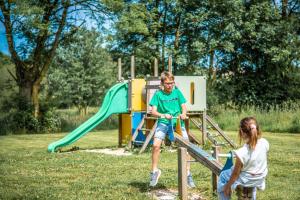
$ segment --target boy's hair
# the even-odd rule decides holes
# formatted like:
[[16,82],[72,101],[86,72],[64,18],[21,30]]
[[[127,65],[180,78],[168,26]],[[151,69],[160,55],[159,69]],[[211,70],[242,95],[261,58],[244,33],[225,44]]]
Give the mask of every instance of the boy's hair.
[[165,83],[163,82],[167,79],[174,81],[174,75],[172,73],[165,71],[161,73],[161,83]]
[[249,139],[248,143],[251,149],[255,149],[256,144],[258,139],[261,138],[262,134],[258,122],[257,124],[257,120],[253,117],[244,117],[240,122],[239,135],[240,141],[241,143],[243,133],[246,134],[247,138],[249,138]]

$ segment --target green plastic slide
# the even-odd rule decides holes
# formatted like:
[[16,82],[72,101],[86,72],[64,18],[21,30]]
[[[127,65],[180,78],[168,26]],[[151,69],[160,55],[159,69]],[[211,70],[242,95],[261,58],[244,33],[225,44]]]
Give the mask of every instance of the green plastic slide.
[[113,86],[106,94],[101,107],[99,111],[93,116],[86,121],[73,131],[67,135],[63,138],[55,142],[51,143],[48,147],[48,152],[56,152],[57,148],[65,146],[71,144],[75,142],[85,135],[103,121],[111,115],[117,113],[128,113],[128,86],[127,82],[122,82],[124,83],[119,83]]

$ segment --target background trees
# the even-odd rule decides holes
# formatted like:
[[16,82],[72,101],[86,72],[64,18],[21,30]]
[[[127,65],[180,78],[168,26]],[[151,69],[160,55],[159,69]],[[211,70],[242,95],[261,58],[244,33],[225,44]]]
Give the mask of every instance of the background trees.
[[99,20],[102,18],[104,11],[99,1],[87,0],[82,1],[76,0],[56,0],[52,1],[48,0],[37,1],[33,0],[21,1],[0,0],[0,7],[1,11],[0,20],[5,26],[7,40],[11,59],[15,66],[15,74],[11,74],[15,80],[19,88],[19,95],[28,106],[23,106],[19,108],[22,110],[29,106],[33,105],[34,109],[34,116],[38,118],[39,112],[39,96],[41,84],[48,71],[50,65],[55,55],[57,48],[62,41],[66,40],[75,32],[78,25],[85,22],[85,18],[89,16],[89,14]]
[[[130,54],[136,56],[136,75],[140,77],[151,74],[154,58],[158,58],[161,71],[166,69],[168,57],[173,56],[173,70],[176,75],[207,75],[208,102],[211,107],[218,104],[233,105],[240,108],[244,105],[251,105],[266,108],[286,102],[300,100],[300,71],[300,2],[296,0],[273,1],[265,0],[260,1],[232,0],[223,1],[217,0],[159,0],[95,1],[91,0],[17,1],[0,0],[0,21],[5,27],[13,69],[9,63],[2,69],[17,83],[19,99],[25,100],[25,104],[19,104],[19,110],[30,110],[37,120],[45,109],[40,107],[38,98],[41,91],[43,100],[59,107],[74,105],[80,110],[84,110],[91,105],[98,105],[106,88],[113,84],[114,66],[111,59],[122,58],[125,73],[129,71]],[[92,24],[97,24],[98,30],[89,31],[79,28],[84,24],[87,29],[91,29]],[[7,63],[7,58],[2,56],[1,61]],[[0,82],[7,79],[1,77]]]
[[123,5],[123,9],[114,11],[117,19],[112,49],[115,56],[133,54],[139,58],[140,66],[145,68],[137,70],[143,74],[150,73],[151,64],[151,58],[159,57],[161,69],[164,69],[168,56],[173,56],[173,65],[175,73],[192,75],[203,73],[202,67],[207,68],[208,86],[211,90],[215,90],[221,104],[230,101],[240,105],[251,104],[264,106],[278,104],[298,96],[294,86],[299,84],[295,74],[299,72],[300,48],[299,36],[300,24],[300,6],[299,1],[242,1],[238,0],[220,1],[200,1],[159,0],[155,1],[126,1]]
[[58,53],[48,75],[47,83],[48,85],[48,100],[52,101],[59,107],[63,107],[75,105],[81,114],[85,116],[88,106],[99,106],[103,98],[108,87],[110,87],[116,80],[116,74],[117,68],[106,49],[102,47],[103,43],[103,39],[96,30],[89,31],[85,29],[80,29],[73,37],[71,45],[62,46],[58,49]]

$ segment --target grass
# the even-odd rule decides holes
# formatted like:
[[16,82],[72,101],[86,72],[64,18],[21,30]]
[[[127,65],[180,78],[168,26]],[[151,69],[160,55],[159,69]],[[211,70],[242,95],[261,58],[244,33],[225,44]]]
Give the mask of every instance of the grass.
[[246,116],[255,116],[260,124],[263,128],[263,131],[273,132],[277,132],[284,133],[282,132],[291,133],[300,133],[300,103],[295,103],[285,104],[280,107],[278,106],[274,106],[267,110],[252,106],[244,106],[240,109],[233,107],[221,105],[217,105],[213,107],[208,112],[219,124],[222,129],[227,130],[237,130],[239,125],[240,124],[236,123]]
[[[148,187],[151,151],[138,155],[119,157],[108,155],[78,151],[51,154],[46,151],[48,144],[63,137],[65,134],[42,134],[37,135],[18,135],[0,136],[0,199],[150,199],[147,193],[150,191]],[[282,199],[289,200],[300,199],[300,134],[273,133],[264,133],[265,137],[269,140],[271,147],[269,155],[269,174],[267,180],[267,189],[263,192],[258,192],[258,199]],[[162,151],[160,166],[163,172],[157,188],[177,189],[177,156],[176,152]],[[110,147],[115,148],[117,145],[117,130],[110,131],[93,132],[84,137],[74,144],[82,149],[91,148],[101,148]],[[192,170],[197,187],[193,192],[199,193],[207,199],[216,199],[211,192],[211,172],[201,165],[197,163],[192,163]],[[236,135],[236,132],[230,132],[229,135]]]

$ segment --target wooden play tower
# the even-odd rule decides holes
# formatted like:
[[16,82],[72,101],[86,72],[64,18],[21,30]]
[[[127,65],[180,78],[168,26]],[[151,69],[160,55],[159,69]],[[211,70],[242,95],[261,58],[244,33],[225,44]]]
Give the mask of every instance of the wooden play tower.
[[[154,61],[154,76],[147,76],[143,79],[139,78],[135,78],[135,60],[134,56],[131,56],[131,60],[130,77],[128,81],[128,113],[123,114],[119,114],[119,147],[125,144],[131,147],[136,146],[140,146],[141,148],[139,152],[142,153],[151,142],[157,125],[157,118],[151,115],[151,109],[149,103],[155,92],[161,88],[160,78],[158,74],[158,63],[156,58]],[[187,101],[188,118],[185,122],[187,132],[191,141],[202,146],[209,140],[214,145],[228,145],[235,148],[235,145],[231,139],[226,135],[212,118],[207,115],[206,98],[206,78],[203,76],[175,76],[175,85],[181,90]],[[190,130],[190,123],[193,123],[201,132],[201,137],[197,138]],[[122,77],[122,66],[121,59],[118,59],[118,81],[125,81]],[[168,64],[168,71],[172,73],[172,60],[170,56]],[[212,134],[207,128],[214,129],[214,134]]]

